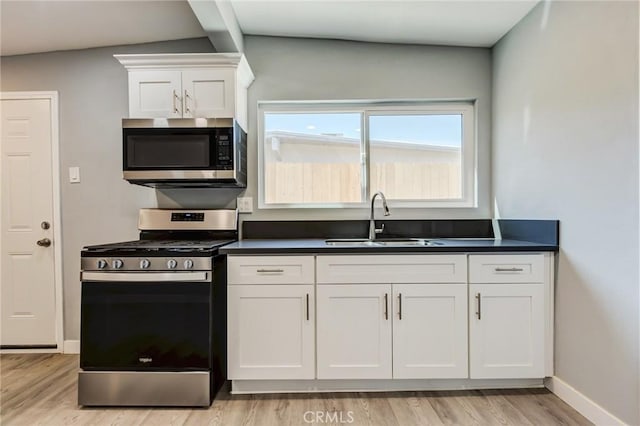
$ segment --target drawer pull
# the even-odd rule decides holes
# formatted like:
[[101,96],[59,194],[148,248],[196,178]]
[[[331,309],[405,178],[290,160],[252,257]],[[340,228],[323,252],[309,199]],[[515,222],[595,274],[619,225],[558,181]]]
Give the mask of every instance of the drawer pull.
[[509,268],[501,268],[497,267],[496,269],[495,267],[495,272],[522,272],[525,270],[522,268],[515,268],[517,267]]
[[257,272],[260,273],[282,273],[285,271],[282,269],[257,269]]
[[476,297],[477,301],[477,312],[476,312],[478,321],[479,320],[481,320],[481,294],[479,293],[477,293],[475,297]]
[[402,320],[402,297],[401,293],[398,294],[399,308],[399,313],[398,311],[399,316],[399,320]]

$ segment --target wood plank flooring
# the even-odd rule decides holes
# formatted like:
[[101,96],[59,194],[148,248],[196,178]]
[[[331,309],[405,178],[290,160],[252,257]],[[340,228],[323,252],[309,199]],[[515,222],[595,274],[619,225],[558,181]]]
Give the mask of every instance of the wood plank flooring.
[[387,426],[436,425],[585,425],[592,424],[554,395],[544,389],[432,392],[341,393],[301,394],[231,395],[227,392],[221,392],[209,409],[157,408],[83,408],[77,406],[77,375],[79,359],[77,355],[43,354],[8,354],[0,356],[0,422],[3,426],[16,425],[175,425],[267,426],[343,424]]

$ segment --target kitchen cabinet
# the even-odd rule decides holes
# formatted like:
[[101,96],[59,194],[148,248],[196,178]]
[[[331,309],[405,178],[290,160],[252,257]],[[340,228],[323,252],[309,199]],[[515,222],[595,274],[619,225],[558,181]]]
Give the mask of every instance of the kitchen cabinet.
[[478,379],[491,378],[537,378],[545,376],[545,312],[548,305],[545,301],[544,270],[544,256],[540,255],[478,255],[469,257],[470,274],[469,296],[470,340],[470,377]]
[[317,337],[318,379],[380,379],[392,377],[392,325],[390,308],[391,284],[372,284],[370,285],[323,285],[317,287],[317,304],[318,322]]
[[394,315],[393,320],[393,377],[400,379],[435,378],[468,378],[467,323],[467,285],[462,283],[448,284],[393,284]]
[[243,128],[247,130],[247,89],[255,77],[242,54],[182,54],[114,55],[128,69],[129,105],[129,118],[235,118]]
[[[309,256],[229,256],[228,264],[228,378],[233,380],[250,379],[313,379],[315,375],[315,302],[313,280],[313,257]],[[285,284],[273,284],[278,281]]]
[[467,310],[466,255],[387,255],[357,256],[317,256],[317,291],[318,335],[317,339],[318,379],[468,378],[467,359]]

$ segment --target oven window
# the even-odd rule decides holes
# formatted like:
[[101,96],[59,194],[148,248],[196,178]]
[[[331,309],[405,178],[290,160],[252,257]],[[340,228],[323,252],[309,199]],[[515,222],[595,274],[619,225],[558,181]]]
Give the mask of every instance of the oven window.
[[204,370],[210,366],[210,283],[110,283],[82,282],[81,317],[81,368],[103,370]]
[[145,134],[141,135],[128,135],[126,139],[127,147],[127,168],[160,169],[184,168],[205,169],[210,168],[210,134],[164,134],[158,135]]

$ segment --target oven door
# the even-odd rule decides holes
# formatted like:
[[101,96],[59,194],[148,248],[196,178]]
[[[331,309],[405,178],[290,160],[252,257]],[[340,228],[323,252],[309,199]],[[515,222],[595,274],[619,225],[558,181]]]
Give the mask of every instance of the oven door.
[[212,281],[210,272],[173,272],[163,273],[147,272],[125,273],[103,272],[82,272],[80,365],[83,370],[154,371],[188,371],[209,370],[211,366],[211,308]]

